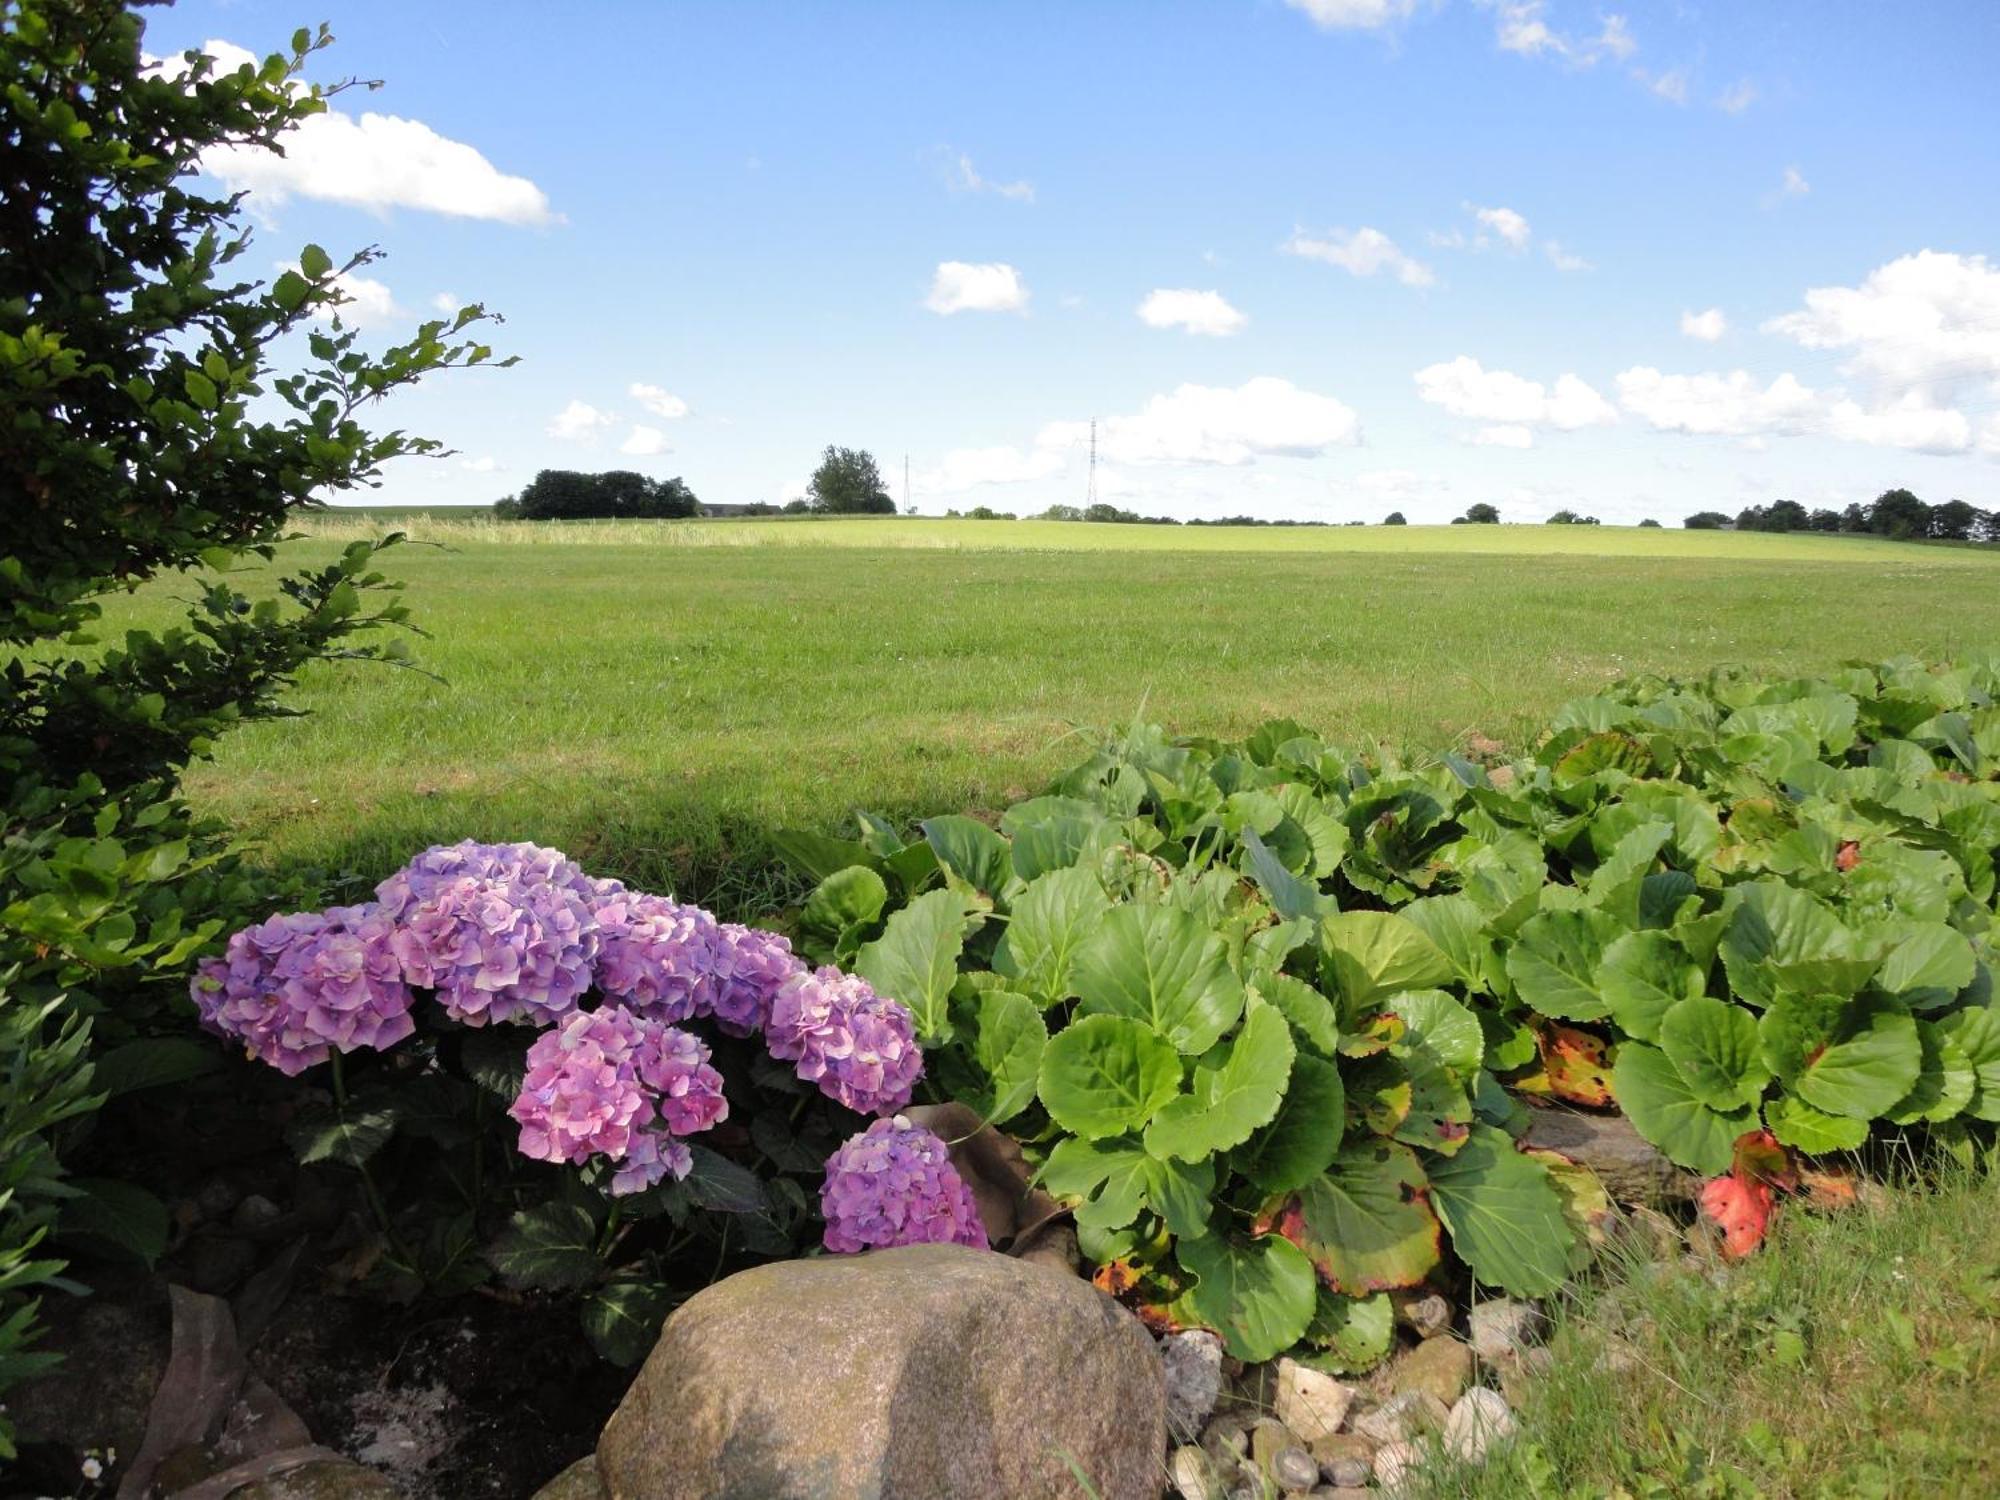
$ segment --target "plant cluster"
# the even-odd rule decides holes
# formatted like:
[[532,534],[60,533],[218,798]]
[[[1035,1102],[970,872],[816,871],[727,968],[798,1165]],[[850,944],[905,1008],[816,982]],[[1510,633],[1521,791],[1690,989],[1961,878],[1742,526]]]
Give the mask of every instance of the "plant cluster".
[[[585,1327],[613,1358],[635,1358],[673,1291],[672,1255],[617,1233],[657,1216],[682,1224],[695,1206],[764,1218],[748,1248],[782,1254],[805,1216],[805,1195],[692,1143],[731,1118],[730,1090],[711,1045],[688,1026],[710,1020],[722,1036],[761,1042],[749,1060],[768,1088],[778,1063],[845,1116],[886,1116],[826,1158],[822,1191],[826,1248],[837,1251],[937,1240],[985,1246],[977,1211],[941,1140],[900,1117],[924,1069],[908,1010],[832,964],[809,969],[779,934],[717,921],[706,911],[590,876],[560,853],[536,845],[463,843],[429,849],[380,884],[373,903],[273,917],[232,935],[222,956],[202,960],[189,989],[202,1024],[290,1077],[331,1062],[333,1108],[305,1116],[292,1135],[303,1160],[333,1160],[360,1170],[397,1268],[449,1289],[476,1283],[488,1263],[516,1285],[589,1291]],[[480,1181],[481,1094],[504,1100],[520,1158],[569,1167],[553,1200],[521,1210],[480,1260],[481,1212],[524,1196],[509,1180]],[[370,1165],[400,1135],[476,1150],[456,1193],[463,1210],[439,1217],[415,1178],[385,1199]],[[782,1109],[749,1125],[747,1139],[769,1161],[796,1170],[814,1163],[799,1100],[780,1094]],[[344,1059],[359,1052],[388,1054],[350,1090]],[[402,1233],[413,1222],[427,1239],[413,1250]]]
[[1451,1251],[1481,1283],[1528,1295],[1560,1283],[1604,1202],[1591,1180],[1553,1153],[1521,1149],[1525,1095],[1585,1107],[1618,1107],[1675,1162],[1712,1176],[1738,1165],[1738,1143],[1768,1127],[1777,1161],[1858,1146],[1876,1126],[1946,1130],[2000,1117],[2000,1013],[1992,1008],[2000,779],[2000,668],[1989,662],[1937,670],[1895,662],[1786,681],[1721,671],[1699,682],[1640,679],[1564,708],[1531,756],[1506,765],[1340,752],[1291,722],[1271,723],[1243,742],[1177,741],[1140,726],[989,826],[964,816],[929,819],[912,845],[872,817],[858,841],[787,835],[791,857],[822,880],[800,918],[803,945],[855,958],[856,970],[909,1004],[941,1085],[1023,1139],[1107,1284],[1157,1323],[1214,1327],[1240,1359],[1292,1347],[1330,1367],[1365,1365],[1388,1346],[1388,1290],[1417,1284]]

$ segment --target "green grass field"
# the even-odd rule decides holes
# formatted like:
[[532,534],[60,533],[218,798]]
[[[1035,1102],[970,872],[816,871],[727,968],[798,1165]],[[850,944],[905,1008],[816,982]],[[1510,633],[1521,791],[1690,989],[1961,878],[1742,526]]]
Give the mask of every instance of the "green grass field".
[[[1091,729],[1142,715],[1183,732],[1236,733],[1285,714],[1343,738],[1438,750],[1472,730],[1515,741],[1560,702],[1626,672],[1697,672],[1726,661],[1779,669],[1906,652],[1932,656],[2000,646],[2000,554],[1857,539],[1524,526],[1224,530],[925,520],[531,524],[329,514],[307,520],[317,537],[287,549],[301,561],[386,522],[441,545],[401,548],[389,558],[429,639],[415,644],[430,677],[366,665],[314,670],[294,700],[311,717],[245,729],[189,778],[194,798],[263,841],[271,857],[376,878],[427,843],[470,835],[551,842],[601,869],[744,913],[770,899],[768,831],[783,825],[835,827],[858,805],[906,816],[1002,804],[1078,756]],[[164,621],[170,582],[118,610]]]

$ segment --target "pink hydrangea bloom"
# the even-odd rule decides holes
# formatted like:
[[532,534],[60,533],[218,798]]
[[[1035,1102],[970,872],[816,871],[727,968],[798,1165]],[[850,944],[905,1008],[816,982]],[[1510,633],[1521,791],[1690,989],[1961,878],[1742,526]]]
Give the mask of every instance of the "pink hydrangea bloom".
[[877,994],[864,980],[827,965],[812,973],[797,973],[774,996],[765,1029],[766,1046],[774,1058],[793,1062],[798,1077],[817,1083],[823,1094],[862,1114],[889,1114],[907,1105],[923,1068],[923,1058],[914,1036],[913,1018],[903,1005]]
[[204,1027],[242,1042],[250,1054],[293,1076],[328,1058],[332,1049],[386,1048],[412,1033],[412,997],[392,948],[393,923],[378,906],[364,905],[274,917],[231,936],[223,956],[202,961],[189,987]]
[[595,969],[596,986],[608,997],[634,1011],[668,1023],[683,1021],[708,1012],[713,988],[711,969],[718,925],[712,916],[701,908],[619,887],[597,902],[594,909],[599,946]]
[[522,1089],[509,1111],[520,1127],[518,1150],[533,1159],[580,1164],[597,1155],[614,1163],[613,1193],[634,1192],[668,1175],[684,1176],[692,1160],[686,1146],[671,1137],[705,1130],[727,1116],[720,1075],[708,1064],[709,1050],[689,1034],[615,1005],[573,1014],[530,1046]]
[[391,917],[399,919],[448,884],[467,876],[525,887],[548,885],[570,890],[587,902],[596,900],[608,888],[623,889],[619,882],[595,880],[559,851],[527,842],[488,844],[468,839],[453,845],[432,845],[377,887],[377,899]]
[[830,1252],[844,1253],[916,1243],[954,1243],[984,1250],[990,1246],[972,1194],[951,1163],[947,1146],[936,1135],[900,1116],[878,1120],[843,1144],[829,1160],[820,1199],[825,1220],[823,1243]]
[[426,887],[426,894],[401,910],[392,943],[407,982],[434,991],[451,1018],[472,1026],[521,1018],[545,1026],[567,1014],[591,987],[599,937],[589,901],[565,884],[464,874]]
[[806,966],[793,954],[788,940],[781,935],[737,924],[719,924],[711,952],[709,1011],[722,1031],[733,1036],[748,1036],[765,1027],[775,995],[785,983],[806,972]]

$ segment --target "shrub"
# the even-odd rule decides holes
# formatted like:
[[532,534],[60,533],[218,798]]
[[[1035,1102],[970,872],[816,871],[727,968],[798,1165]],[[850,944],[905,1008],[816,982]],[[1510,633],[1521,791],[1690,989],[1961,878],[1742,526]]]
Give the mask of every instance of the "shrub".
[[800,923],[806,950],[855,955],[856,970],[910,1005],[939,1083],[1021,1137],[1049,1190],[1070,1205],[1100,1280],[1157,1324],[1214,1327],[1239,1359],[1261,1359],[1290,1346],[1331,1369],[1363,1366],[1387,1348],[1390,1290],[1422,1281],[1448,1247],[1483,1284],[1538,1294],[1562,1281],[1604,1204],[1593,1183],[1552,1153],[1521,1149],[1522,1093],[1623,1110],[1673,1161],[1707,1175],[1860,1145],[1874,1126],[1948,1133],[2000,1117],[2000,1030],[1993,1010],[1996,856],[2000,846],[2000,662],[1931,671],[1903,662],[1780,681],[1721,671],[1697,683],[1644,678],[1566,707],[1530,757],[1491,769],[1453,755],[1417,762],[1340,751],[1287,721],[1230,744],[1135,729],[989,826],[958,816],[925,821],[913,846],[873,819],[859,842],[791,837],[792,857],[822,880]]

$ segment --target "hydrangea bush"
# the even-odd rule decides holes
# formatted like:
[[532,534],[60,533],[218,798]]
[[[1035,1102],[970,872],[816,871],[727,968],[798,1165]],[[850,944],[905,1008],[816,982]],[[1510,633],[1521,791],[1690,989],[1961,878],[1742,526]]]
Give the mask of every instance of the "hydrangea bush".
[[[330,1105],[303,1111],[291,1135],[303,1158],[348,1164],[362,1171],[395,1267],[447,1289],[477,1281],[488,1265],[516,1284],[586,1291],[585,1326],[612,1357],[637,1358],[670,1299],[671,1260],[695,1238],[692,1209],[737,1215],[739,1253],[784,1253],[809,1217],[807,1193],[789,1176],[823,1168],[824,1247],[837,1253],[932,1240],[986,1246],[971,1195],[938,1137],[901,1119],[881,1118],[827,1156],[827,1145],[858,1116],[892,1117],[911,1102],[925,1067],[911,1010],[865,979],[829,964],[809,969],[781,934],[719,921],[703,909],[594,877],[552,848],[468,841],[428,849],[378,886],[374,902],[271,917],[232,936],[222,956],[202,961],[190,988],[202,1025],[292,1078],[329,1062]],[[455,1149],[480,1138],[492,1095],[504,1097],[518,1158],[569,1168],[553,1194],[514,1182],[512,1201],[526,1201],[495,1239],[481,1236],[494,1176],[476,1145],[424,1178],[422,1166],[392,1211],[372,1172],[393,1136]],[[467,1205],[453,1220],[422,1222],[440,1178]],[[696,1142],[734,1119],[731,1094],[753,1106],[723,1152]],[[631,1236],[650,1217],[669,1221],[674,1234]],[[717,1049],[748,1066],[732,1086]],[[741,1164],[745,1154],[776,1169],[768,1178]],[[732,1246],[724,1229],[715,1266]]]

